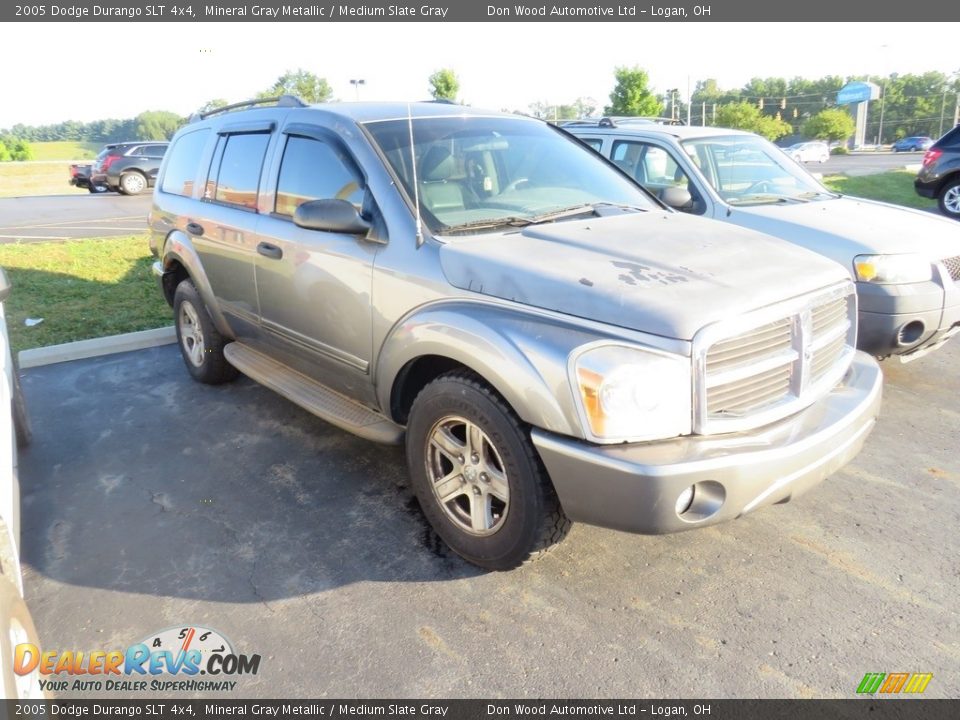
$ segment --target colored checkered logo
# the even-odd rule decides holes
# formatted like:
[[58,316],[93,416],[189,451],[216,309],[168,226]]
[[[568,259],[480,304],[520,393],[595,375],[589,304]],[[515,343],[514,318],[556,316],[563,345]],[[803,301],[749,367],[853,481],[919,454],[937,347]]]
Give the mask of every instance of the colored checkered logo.
[[933,676],[933,673],[866,673],[857,689],[857,694],[896,694],[900,693],[915,694],[923,693]]

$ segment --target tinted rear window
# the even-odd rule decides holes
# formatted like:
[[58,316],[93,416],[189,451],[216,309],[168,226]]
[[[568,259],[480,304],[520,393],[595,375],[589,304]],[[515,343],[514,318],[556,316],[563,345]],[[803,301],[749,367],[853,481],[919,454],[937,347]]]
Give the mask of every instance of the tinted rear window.
[[198,169],[198,162],[210,132],[210,129],[200,129],[180,136],[173,145],[166,168],[161,186],[163,192],[186,196],[191,196]]
[[236,134],[227,136],[216,180],[215,200],[249,209],[256,209],[259,183],[265,152],[271,136],[266,133]]

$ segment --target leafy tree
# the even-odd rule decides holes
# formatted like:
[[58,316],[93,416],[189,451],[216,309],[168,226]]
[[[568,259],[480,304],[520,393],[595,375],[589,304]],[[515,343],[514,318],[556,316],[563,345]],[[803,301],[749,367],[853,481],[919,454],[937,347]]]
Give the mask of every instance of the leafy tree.
[[8,135],[0,136],[0,162],[13,161],[22,161],[31,160],[33,156],[32,150],[28,142],[22,139]]
[[257,98],[267,98],[280,96],[286,94],[297,96],[307,103],[320,103],[329,101],[333,94],[332,89],[326,79],[318,76],[302,68],[295,71],[288,71],[279,77],[273,85],[257,94]]
[[803,127],[803,134],[807,136],[825,140],[838,141],[844,141],[854,134],[856,127],[855,122],[849,113],[844,110],[838,109],[826,109],[818,113],[807,121]]
[[431,87],[430,92],[432,96],[435,100],[443,100],[456,101],[460,86],[459,80],[453,70],[448,68],[443,68],[438,70],[429,76],[428,81]]
[[174,113],[166,111],[145,111],[136,117],[135,134],[137,140],[168,140],[183,123],[184,119]]
[[199,108],[197,112],[201,114],[209,112],[213,110],[227,106],[229,103],[224,98],[216,98],[208,101]]
[[649,77],[646,71],[636,66],[632,68],[620,66],[615,69],[614,74],[616,84],[613,91],[610,95],[611,104],[605,108],[605,113],[609,115],[644,116],[658,116],[662,114],[663,106],[655,95],[648,87]]
[[746,102],[727,103],[717,109],[717,126],[744,130],[756,133],[772,141],[789,134],[792,129],[789,124],[782,120],[763,114],[756,105]]

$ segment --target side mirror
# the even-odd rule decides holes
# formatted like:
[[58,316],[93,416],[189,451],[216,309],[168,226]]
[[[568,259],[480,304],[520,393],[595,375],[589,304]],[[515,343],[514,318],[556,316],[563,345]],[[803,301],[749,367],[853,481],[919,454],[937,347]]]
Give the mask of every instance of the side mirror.
[[692,208],[693,204],[693,200],[691,194],[686,188],[678,187],[669,187],[662,190],[659,194],[660,199],[671,208],[678,210],[684,210]]
[[8,297],[12,287],[3,268],[0,268],[0,302],[4,302]]
[[320,199],[305,202],[298,206],[292,219],[297,226],[308,229],[356,235],[365,235],[371,230],[371,224],[362,218],[354,205],[344,199]]

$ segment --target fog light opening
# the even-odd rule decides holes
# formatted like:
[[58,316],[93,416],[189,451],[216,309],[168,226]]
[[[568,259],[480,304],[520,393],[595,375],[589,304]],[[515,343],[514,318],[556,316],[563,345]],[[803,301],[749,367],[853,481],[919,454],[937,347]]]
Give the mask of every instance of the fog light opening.
[[720,510],[725,500],[725,490],[723,485],[715,481],[701,481],[683,490],[678,497],[676,503],[676,511],[679,518],[686,522],[694,523],[703,521],[712,517]]
[[902,326],[899,331],[897,337],[898,344],[901,346],[907,346],[916,343],[921,337],[925,330],[925,326],[923,322],[919,320],[914,320]]

